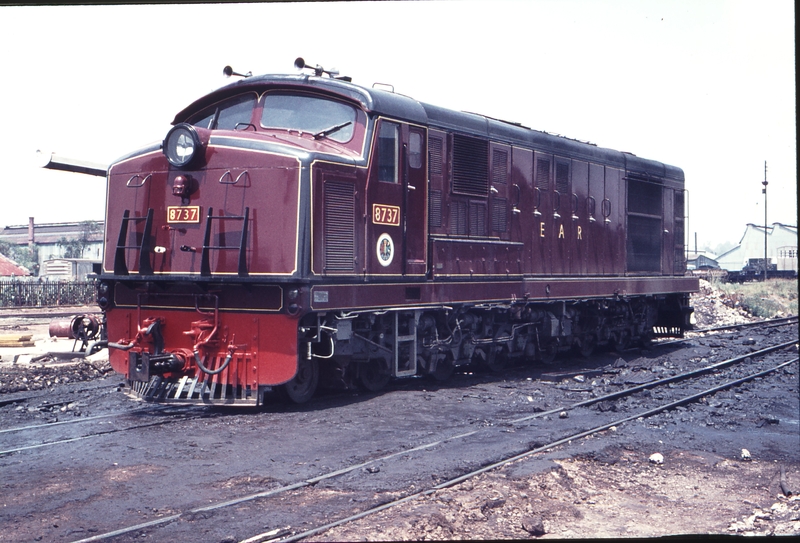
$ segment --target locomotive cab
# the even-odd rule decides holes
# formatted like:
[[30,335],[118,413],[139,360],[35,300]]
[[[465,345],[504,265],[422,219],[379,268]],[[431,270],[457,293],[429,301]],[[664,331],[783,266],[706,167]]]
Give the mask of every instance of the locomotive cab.
[[350,166],[363,161],[368,116],[358,105],[336,96],[274,83],[244,90],[235,87],[201,100],[180,113],[160,146],[153,145],[118,161],[109,169],[106,246],[102,288],[110,341],[112,366],[138,384],[139,392],[153,397],[153,382],[172,382],[175,374],[184,381],[177,398],[202,400],[202,375],[220,390],[207,389],[206,401],[258,402],[258,391],[293,378],[297,372],[297,317],[302,313],[304,290],[297,282],[306,278],[311,265],[308,250],[311,206],[308,187],[312,160],[327,160]]

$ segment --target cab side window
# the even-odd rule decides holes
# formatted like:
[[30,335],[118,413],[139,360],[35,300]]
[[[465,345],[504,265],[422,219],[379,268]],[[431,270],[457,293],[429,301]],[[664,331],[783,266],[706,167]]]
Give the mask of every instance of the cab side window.
[[379,125],[377,144],[377,156],[378,180],[393,183],[398,183],[399,179],[398,171],[399,159],[399,124],[383,121]]
[[412,130],[409,134],[408,159],[409,167],[416,169],[422,167],[422,134]]

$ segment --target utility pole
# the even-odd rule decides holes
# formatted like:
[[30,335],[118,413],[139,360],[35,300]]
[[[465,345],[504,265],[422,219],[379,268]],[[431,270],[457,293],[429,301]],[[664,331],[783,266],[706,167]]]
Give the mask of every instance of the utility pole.
[[768,186],[767,177],[767,163],[765,160],[763,188],[762,191],[764,195],[764,208],[765,212],[764,229],[764,281],[767,281],[768,256],[767,245],[767,184]]

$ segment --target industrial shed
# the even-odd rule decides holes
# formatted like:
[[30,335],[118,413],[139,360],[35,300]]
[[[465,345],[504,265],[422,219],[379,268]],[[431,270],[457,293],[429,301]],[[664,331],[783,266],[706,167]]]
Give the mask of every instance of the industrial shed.
[[[797,251],[797,227],[774,222],[767,230],[767,255],[772,265],[776,265],[778,271],[798,270]],[[738,271],[745,267],[751,259],[762,259],[763,263],[765,234],[764,227],[759,225],[747,224],[745,232],[738,246],[716,258],[720,268],[730,271]]]

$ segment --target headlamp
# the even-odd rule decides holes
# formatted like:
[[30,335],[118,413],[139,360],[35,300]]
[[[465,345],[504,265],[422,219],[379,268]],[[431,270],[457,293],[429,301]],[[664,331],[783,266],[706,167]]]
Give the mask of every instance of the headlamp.
[[180,168],[188,168],[195,162],[202,153],[202,143],[194,127],[186,123],[180,123],[172,128],[168,133],[162,145],[162,150],[171,165]]

